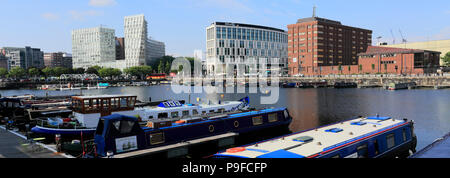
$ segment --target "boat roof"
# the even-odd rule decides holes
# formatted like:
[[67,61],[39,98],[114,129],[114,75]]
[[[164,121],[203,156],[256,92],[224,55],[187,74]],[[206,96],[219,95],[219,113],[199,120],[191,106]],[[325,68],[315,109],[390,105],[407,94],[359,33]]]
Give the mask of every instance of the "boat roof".
[[124,97],[138,97],[135,95],[94,95],[90,96],[72,96],[72,98],[83,99],[90,99],[105,98],[109,98]]
[[220,104],[217,103],[213,104],[200,104],[196,105],[190,104],[184,104],[172,107],[165,107],[153,106],[147,107],[140,109],[142,110],[151,111],[149,110],[160,111],[167,111],[183,109],[191,110],[194,109],[204,109],[204,110],[221,108],[222,107],[233,106],[241,104],[243,102],[237,101],[226,101],[228,102],[223,102]]
[[378,133],[405,123],[405,120],[395,120],[390,117],[379,117],[375,116],[348,120],[343,122],[322,127],[316,129],[295,133],[269,140],[246,146],[244,146],[245,150],[237,152],[223,152],[215,155],[220,156],[250,158],[275,158],[279,157],[286,158],[301,158],[314,156],[320,153],[327,153],[340,146],[376,133]]

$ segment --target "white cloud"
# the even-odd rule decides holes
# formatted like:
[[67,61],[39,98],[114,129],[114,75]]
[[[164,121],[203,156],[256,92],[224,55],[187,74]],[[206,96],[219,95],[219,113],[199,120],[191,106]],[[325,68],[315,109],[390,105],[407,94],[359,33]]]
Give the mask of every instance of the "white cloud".
[[240,1],[236,0],[194,0],[196,1],[192,1],[197,3],[197,5],[209,7],[218,8],[222,8],[231,9],[236,11],[247,12],[253,12],[255,11]]
[[41,15],[41,17],[47,20],[58,20],[59,19],[59,15],[52,13],[45,13]]
[[90,6],[98,7],[102,7],[115,5],[118,3],[114,0],[90,0],[89,3]]
[[103,12],[93,10],[85,11],[77,11],[73,10],[69,12],[73,19],[78,20],[85,20],[86,17],[91,17],[103,15]]

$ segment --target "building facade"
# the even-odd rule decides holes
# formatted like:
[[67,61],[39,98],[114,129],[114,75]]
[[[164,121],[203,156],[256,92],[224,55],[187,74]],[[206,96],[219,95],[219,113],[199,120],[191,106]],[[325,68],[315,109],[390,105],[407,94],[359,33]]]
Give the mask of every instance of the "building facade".
[[72,48],[73,58],[72,60],[74,68],[84,68],[86,69],[93,66],[104,66],[105,63],[111,63],[115,62],[116,57],[116,53],[115,46],[116,46],[115,39],[115,31],[116,30],[102,27],[96,27],[94,28],[90,28],[74,30],[72,32]]
[[436,51],[423,50],[398,48],[375,46],[369,46],[367,51],[363,53],[358,54],[359,58],[359,65],[358,67],[361,73],[369,73],[373,74],[377,73],[398,74],[414,74],[435,73],[439,66],[440,56],[440,52]]
[[[222,74],[229,70],[228,67],[234,67],[235,72],[238,65],[256,65],[257,72],[261,74],[268,73],[270,71],[277,70],[277,73],[287,73],[287,61],[288,57],[287,52],[287,33],[283,30],[270,27],[246,24],[221,22],[216,22],[207,27],[206,42],[207,46],[206,53],[206,68],[208,74]],[[245,73],[249,72],[246,66]],[[265,64],[268,68],[264,68]]]
[[8,61],[9,61],[4,54],[0,52],[0,68],[4,68],[8,70]]
[[116,60],[124,60],[125,58],[125,42],[124,38],[120,38],[116,37],[115,39],[116,45]]
[[133,16],[126,16],[124,19],[124,26],[125,48],[125,60],[126,66],[122,67],[128,68],[130,67],[146,65],[146,61],[147,57],[146,53],[147,51],[147,22],[144,15],[135,15]]
[[71,55],[67,53],[59,52],[55,52],[57,53],[45,53],[44,56],[44,61],[45,67],[53,67],[51,68],[58,67],[71,68],[73,67],[72,62],[72,55]]
[[165,56],[165,46],[164,42],[157,41],[150,38],[149,38],[147,42],[147,46],[146,57],[147,57],[146,61],[146,65],[148,65],[152,63],[154,61],[164,56]]
[[[413,49],[419,49],[435,51],[441,52],[442,57],[443,56],[449,52],[450,52],[450,39],[448,40],[438,40],[421,42],[417,42],[401,44],[397,44],[387,45],[386,47],[404,48]],[[440,65],[444,65],[444,63],[442,59],[440,61]]]
[[372,42],[372,31],[364,29],[342,25],[341,22],[317,17],[313,17],[309,18],[299,19],[296,24],[292,24],[288,25],[288,36],[289,74],[292,75],[302,74],[307,75],[325,75],[323,72],[327,73],[324,68],[333,68],[333,71],[327,71],[330,72],[338,72],[338,66],[349,65],[357,65],[358,61],[357,54],[366,51],[368,46],[370,46]]
[[44,53],[38,48],[32,48],[28,46],[27,46],[23,48],[15,47],[5,47],[0,50],[0,54],[1,53],[7,58],[8,62],[8,68],[11,69],[15,67],[20,67],[24,69],[33,68],[31,67],[38,68],[43,68],[44,66],[44,60],[43,55]]

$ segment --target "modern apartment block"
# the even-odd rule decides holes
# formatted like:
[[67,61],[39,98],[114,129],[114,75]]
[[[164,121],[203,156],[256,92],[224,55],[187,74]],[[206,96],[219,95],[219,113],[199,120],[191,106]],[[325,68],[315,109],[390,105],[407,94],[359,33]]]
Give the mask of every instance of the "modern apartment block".
[[290,75],[302,74],[307,75],[324,75],[334,73],[338,73],[338,66],[347,65],[358,65],[358,59],[357,54],[366,51],[368,46],[372,45],[372,31],[370,30],[342,25],[341,22],[318,17],[312,16],[314,17],[299,19],[296,24],[292,24],[288,25],[288,36],[289,72]]
[[9,61],[7,57],[6,59],[6,56],[2,53],[0,53],[0,68],[3,68],[8,69],[8,61]]
[[150,38],[149,38],[147,42],[147,52],[146,50],[147,59],[146,64],[148,65],[152,63],[152,61],[153,61],[164,56],[165,56],[165,44],[162,42],[154,40]]
[[[234,67],[235,72],[238,65],[247,65],[252,64],[256,65],[256,69],[260,74],[269,73],[274,70],[280,73],[287,73],[287,61],[288,57],[287,50],[287,33],[283,30],[275,28],[248,24],[221,22],[215,22],[206,28],[206,43],[207,47],[206,52],[206,66],[208,74],[222,74],[231,70],[226,67]],[[244,68],[246,74],[250,71],[246,68]],[[267,69],[262,67],[265,65],[263,63],[267,64]],[[275,63],[275,66],[270,65]]]
[[54,53],[44,53],[44,59],[45,67],[57,67],[72,68],[72,55],[62,52],[58,52]]
[[125,61],[126,65],[125,68],[136,66],[146,65],[146,61],[147,57],[146,53],[147,51],[147,21],[145,20],[145,16],[141,14],[142,15],[126,16],[124,19],[124,26],[125,48]]
[[107,64],[115,63],[116,56],[116,52],[115,47],[116,47],[115,38],[115,31],[116,30],[102,27],[97,27],[93,28],[90,28],[74,30],[72,32],[72,48],[73,58],[72,60],[74,68],[86,68],[97,65],[100,66],[104,66]]
[[27,46],[23,48],[15,47],[5,47],[1,49],[0,48],[0,53],[2,53],[7,59],[8,57],[8,68],[11,69],[15,67],[20,67],[24,69],[33,68],[31,67],[38,68],[43,68],[44,66],[43,52],[38,48],[32,48],[28,46]]

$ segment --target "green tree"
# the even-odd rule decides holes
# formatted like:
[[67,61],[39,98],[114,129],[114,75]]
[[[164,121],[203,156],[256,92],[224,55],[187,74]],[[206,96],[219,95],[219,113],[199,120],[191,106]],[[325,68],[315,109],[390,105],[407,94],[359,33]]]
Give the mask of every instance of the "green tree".
[[448,52],[444,55],[446,56],[441,57],[444,62],[444,65],[449,66],[450,66],[450,52]]
[[99,76],[104,77],[112,77],[110,78],[116,77],[121,75],[122,73],[119,69],[109,68],[102,68],[98,71],[99,75]]
[[8,73],[8,70],[5,68],[0,68],[0,77],[4,78]]
[[99,66],[91,66],[93,67],[89,67],[86,71],[86,73],[90,74],[94,74],[99,75],[98,71],[102,68]]
[[28,75],[33,77],[37,77],[40,76],[41,72],[39,69],[35,68],[29,68],[28,71]]
[[11,77],[18,78],[20,78],[26,75],[27,74],[26,70],[20,67],[16,67],[10,70],[8,75]]
[[75,68],[74,70],[73,68],[73,73],[76,74],[84,74],[85,73],[85,69],[83,68]]
[[166,74],[170,73],[171,67],[171,63],[173,62],[169,61],[166,61],[165,68],[164,74],[165,72]]
[[164,62],[162,61],[160,61],[158,67],[158,73],[164,73],[165,69]]
[[54,69],[50,67],[45,67],[47,68],[42,69],[42,71],[46,77],[56,76],[55,75]]
[[146,76],[152,73],[152,67],[150,66],[134,66],[136,67],[131,67],[124,70],[124,72],[132,76],[135,76],[140,78],[141,79],[145,79],[145,75]]
[[71,73],[71,69],[62,67],[56,67],[52,70],[54,70],[54,73],[55,77],[59,77],[63,74],[69,74]]

